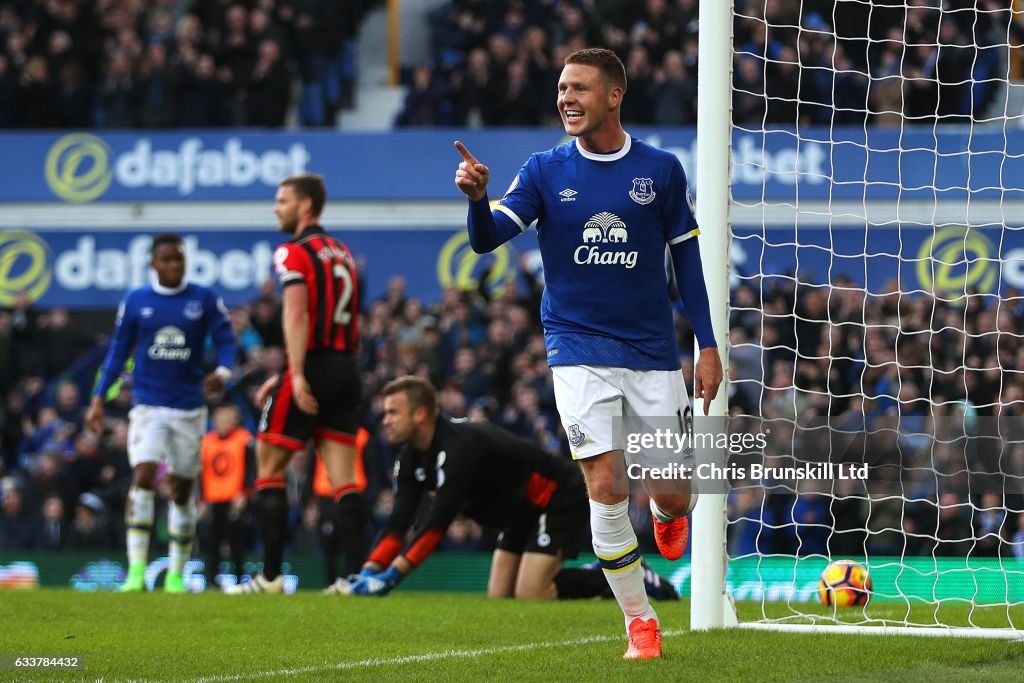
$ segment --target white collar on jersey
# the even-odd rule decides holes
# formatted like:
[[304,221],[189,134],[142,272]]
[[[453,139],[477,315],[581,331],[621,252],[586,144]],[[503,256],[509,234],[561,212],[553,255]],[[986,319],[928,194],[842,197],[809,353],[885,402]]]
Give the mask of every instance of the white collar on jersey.
[[167,296],[178,294],[185,290],[188,284],[187,280],[183,278],[179,286],[173,288],[160,285],[156,278],[153,278],[151,285],[155,293]]
[[609,154],[599,154],[586,151],[580,144],[579,138],[576,138],[575,144],[577,149],[582,156],[588,159],[596,161],[607,162],[614,161],[623,158],[630,151],[631,145],[631,136],[626,132],[626,138],[623,147],[617,151]]

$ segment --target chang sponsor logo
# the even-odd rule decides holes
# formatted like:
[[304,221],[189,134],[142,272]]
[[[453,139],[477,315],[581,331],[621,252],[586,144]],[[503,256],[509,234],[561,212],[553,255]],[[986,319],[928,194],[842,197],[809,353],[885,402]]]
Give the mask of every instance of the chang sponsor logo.
[[128,189],[152,188],[174,189],[179,196],[188,197],[198,189],[231,187],[242,188],[258,184],[273,188],[286,176],[305,172],[311,157],[306,145],[297,141],[282,149],[270,149],[260,152],[245,148],[240,137],[228,137],[220,148],[207,147],[202,138],[193,136],[182,138],[176,149],[157,148],[153,138],[139,137],[131,149],[114,155],[104,140],[91,134],[72,134],[60,138],[51,148],[46,156],[45,171],[47,184],[57,197],[70,202],[88,202],[102,197],[112,185]]
[[153,341],[147,352],[148,357],[155,360],[186,361],[191,357],[191,350],[187,345],[186,335],[181,329],[174,326],[164,326],[154,334]]
[[636,267],[639,251],[630,251],[602,248],[600,244],[624,244],[628,242],[628,232],[625,223],[616,215],[609,212],[601,212],[591,217],[584,226],[582,237],[583,244],[574,250],[574,262],[579,265],[622,265],[629,269]]

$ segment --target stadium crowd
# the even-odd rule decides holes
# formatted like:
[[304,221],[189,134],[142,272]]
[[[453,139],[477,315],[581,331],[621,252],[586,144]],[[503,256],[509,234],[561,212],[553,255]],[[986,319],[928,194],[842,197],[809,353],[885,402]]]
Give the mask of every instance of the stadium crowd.
[[294,103],[299,124],[306,126],[334,126],[336,112],[352,105],[357,72],[355,46],[359,23],[369,3],[362,0],[235,0],[48,0],[44,2],[21,0],[0,4],[0,128],[82,128],[283,127]]
[[776,465],[823,461],[868,463],[873,472],[867,484],[851,480],[737,482],[730,500],[730,551],[734,556],[754,553],[880,555],[1024,555],[1024,394],[1018,376],[1024,365],[1024,296],[1019,292],[938,296],[901,292],[898,281],[888,282],[881,292],[868,292],[846,276],[835,277],[831,286],[808,284],[789,275],[748,278],[733,291],[730,330],[730,413],[736,417],[733,430],[757,433],[768,426],[775,432],[766,452],[779,457]]
[[[739,481],[729,500],[731,554],[1013,554],[1024,559],[1024,422],[1024,391],[1017,374],[1024,365],[1024,297],[975,294],[967,303],[889,289],[869,294],[840,275],[828,287],[797,283],[791,276],[742,277],[732,293],[729,405],[734,429],[756,430],[759,420],[828,420],[850,435],[885,427],[891,442],[873,441],[872,464],[899,465],[901,475],[866,492],[844,482],[835,491],[812,483]],[[295,87],[303,125],[323,125],[351,92],[351,43],[364,2],[158,0],[8,2],[0,8],[0,127],[282,126]],[[929,2],[890,3],[862,17],[865,5],[824,0],[737,0],[734,114],[737,124],[874,123],[981,118],[998,94],[985,79],[1004,73],[1009,58],[1001,43],[1024,37],[1024,30],[996,0]],[[556,115],[551,102],[562,56],[584,45],[605,44],[621,53],[631,81],[625,123],[684,126],[694,122],[698,0],[581,0],[577,2],[456,0],[432,12],[433,63],[416,67],[400,126],[550,125]],[[108,410],[110,428],[100,437],[83,428],[83,412],[104,341],[81,334],[64,309],[38,311],[23,301],[0,315],[0,549],[122,549],[124,500],[131,476],[126,455],[130,381],[123,384]],[[399,374],[427,376],[438,387],[442,409],[450,415],[492,420],[554,452],[568,453],[558,418],[539,320],[540,280],[524,266],[523,279],[499,290],[445,291],[439,302],[420,301],[396,275],[380,299],[364,302],[360,364],[367,397]],[[240,351],[232,387],[213,404],[235,403],[251,432],[258,412],[252,398],[261,381],[284,366],[279,297],[270,283],[259,298],[230,312]],[[287,474],[293,548],[317,550],[326,537],[324,505],[314,492],[314,456],[294,457]],[[393,450],[377,433],[381,405],[367,402],[366,493],[378,525],[390,512]],[[450,527],[444,549],[491,549],[495,539],[469,521]],[[654,551],[650,515],[643,494],[636,494],[630,509],[644,552]],[[233,508],[246,546],[255,543],[248,497]],[[812,438],[791,433],[787,444],[798,458],[821,458]],[[693,349],[692,334],[679,314],[680,349]],[[966,455],[952,446],[958,436],[972,436]],[[203,541],[210,542],[210,512],[206,509]],[[692,388],[692,358],[682,365]]]
[[[133,0],[21,0],[0,6],[0,128],[68,128],[281,127],[293,112],[302,126],[333,126],[338,111],[352,105],[357,74],[355,38],[370,0],[161,0],[149,3]],[[837,3],[833,0],[736,0],[733,119],[737,125],[856,124],[898,125],[902,120],[952,122],[983,119],[999,101],[998,81],[1005,78],[1010,62],[1010,44],[1024,39],[1024,24],[999,0],[915,0],[909,2]],[[453,0],[430,12],[431,59],[406,71],[406,102],[395,122],[398,126],[525,126],[557,124],[553,100],[563,56],[583,46],[603,45],[615,50],[626,64],[630,93],[621,116],[626,124],[692,125],[695,121],[699,0],[570,0]]]
[[[942,3],[924,0],[837,3],[833,0],[736,0],[733,115],[736,125],[848,124],[899,125],[902,120],[952,122],[984,119],[1001,94],[994,79],[1006,79],[1011,43],[1024,38],[1024,25],[1001,0],[955,0]],[[696,122],[696,88],[698,53],[698,0],[578,0],[570,3],[541,0],[452,0],[430,14],[433,42],[431,62],[410,69],[405,107],[396,119],[397,126],[513,126],[558,125],[554,96],[564,56],[584,46],[601,45],[615,50],[627,68],[629,97],[624,100],[622,122],[662,126],[691,125]]]
[[[847,435],[878,427],[876,420],[888,420],[893,442],[872,452],[871,465],[899,464],[901,474],[884,489],[790,481],[738,481],[729,501],[731,554],[765,553],[942,554],[1024,555],[1024,515],[1019,496],[1024,475],[1024,436],[1020,432],[1024,396],[1014,370],[1024,366],[1024,344],[1016,331],[1024,324],[1024,298],[974,295],[967,306],[921,295],[901,295],[894,282],[884,294],[869,294],[841,277],[833,288],[795,284],[793,277],[744,278],[733,291],[729,405],[734,429],[755,430],[754,420],[835,419]],[[109,406],[110,429],[99,438],[82,427],[83,408],[104,340],[81,338],[63,309],[41,311],[23,304],[0,314],[0,384],[3,388],[0,550],[55,548],[114,550],[123,546],[123,505],[131,477],[126,455],[130,382]],[[554,452],[567,453],[567,442],[557,418],[538,314],[541,285],[522,262],[525,278],[493,291],[445,291],[440,301],[424,302],[407,292],[400,275],[389,280],[386,295],[364,304],[360,361],[367,396],[373,396],[389,380],[404,373],[427,377],[439,387],[440,406],[449,415],[494,421]],[[262,380],[284,366],[279,300],[269,282],[262,297],[230,311],[240,348],[232,389],[211,404],[236,403],[251,431],[258,412],[251,399]],[[313,490],[313,453],[293,459],[288,472],[292,548],[317,551],[329,536],[329,499],[318,499]],[[964,416],[1004,421],[1006,447],[976,446],[973,462],[957,464],[953,448],[938,443],[921,421]],[[380,401],[369,400],[365,423],[372,435],[364,454],[368,496],[376,526],[390,513],[393,450],[379,435]],[[460,520],[450,528],[442,548],[453,550],[492,549],[494,538],[472,522]],[[644,551],[655,551],[646,499],[637,492],[630,508]],[[240,499],[232,512],[248,549],[254,542],[249,497]],[[958,474],[963,469],[1004,475],[994,487],[974,489]],[[791,454],[814,461],[824,451],[790,436]],[[677,316],[680,349],[693,349],[692,334],[681,314]],[[210,509],[206,505],[200,535],[203,545],[210,538]],[[684,354],[684,375],[692,388],[692,360]]]

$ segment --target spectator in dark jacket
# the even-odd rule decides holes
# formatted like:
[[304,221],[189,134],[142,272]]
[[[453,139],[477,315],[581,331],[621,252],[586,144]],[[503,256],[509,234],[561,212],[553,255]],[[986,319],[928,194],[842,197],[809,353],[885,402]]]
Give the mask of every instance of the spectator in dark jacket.
[[61,550],[67,542],[67,525],[65,519],[65,510],[63,500],[56,494],[45,499],[42,508],[42,518],[39,528],[36,547],[41,550]]
[[25,550],[33,548],[35,544],[38,523],[34,516],[25,508],[24,493],[15,485],[6,484],[3,489],[2,512],[0,519],[0,547],[9,550]]
[[131,128],[138,124],[139,90],[130,56],[126,52],[120,51],[113,55],[107,68],[106,76],[99,90],[98,97],[99,103],[97,121],[98,125],[108,128]]
[[113,548],[113,530],[110,522],[106,515],[105,507],[102,501],[96,494],[86,492],[82,494],[77,501],[73,520],[69,529],[66,547],[73,550],[107,550]]
[[441,123],[440,90],[429,67],[420,65],[414,69],[412,75],[412,82],[406,95],[403,107],[395,122],[396,127],[427,127],[436,126]]
[[272,127],[280,127],[284,126],[290,102],[291,76],[287,66],[283,61],[279,44],[271,39],[265,39],[259,45],[258,55],[248,77],[246,106],[247,112],[247,124],[251,126]]

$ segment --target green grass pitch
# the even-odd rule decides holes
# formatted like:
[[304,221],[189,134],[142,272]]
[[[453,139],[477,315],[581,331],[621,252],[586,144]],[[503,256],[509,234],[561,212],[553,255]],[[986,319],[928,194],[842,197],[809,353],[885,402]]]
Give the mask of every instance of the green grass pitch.
[[[0,671],[0,680],[35,681],[95,681],[160,680],[221,682],[259,680],[312,681],[335,680],[566,680],[581,681],[628,680],[639,675],[654,680],[721,681],[987,681],[1020,681],[1024,665],[1024,643],[975,639],[793,634],[737,630],[688,633],[689,603],[656,603],[665,633],[663,661],[623,662],[625,639],[617,607],[612,600],[541,603],[490,600],[478,595],[401,592],[382,599],[339,598],[308,592],[291,595],[226,596],[210,592],[198,595],[78,593],[58,588],[0,594],[0,654],[84,656],[84,671]],[[742,604],[741,615],[753,618],[760,614],[760,605]],[[894,607],[890,618],[903,619],[903,607]]]

